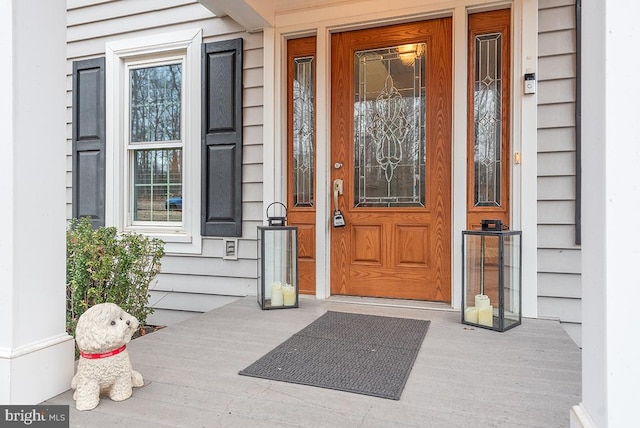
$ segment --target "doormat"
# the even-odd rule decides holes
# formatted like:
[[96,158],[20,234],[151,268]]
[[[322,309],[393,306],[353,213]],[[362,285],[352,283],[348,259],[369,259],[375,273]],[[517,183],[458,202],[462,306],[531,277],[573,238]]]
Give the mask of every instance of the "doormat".
[[399,400],[431,321],[329,311],[238,374],[242,375],[314,386],[391,399]]

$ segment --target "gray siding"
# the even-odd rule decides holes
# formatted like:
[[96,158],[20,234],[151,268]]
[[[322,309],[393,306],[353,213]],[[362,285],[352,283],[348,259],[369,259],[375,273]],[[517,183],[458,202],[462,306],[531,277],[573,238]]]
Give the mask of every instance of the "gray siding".
[[581,248],[575,244],[576,170],[575,118],[576,84],[576,25],[574,0],[539,0],[538,83],[538,224],[537,232],[538,244],[538,312],[540,317],[558,318],[575,341],[580,345],[581,301]]
[[[222,260],[223,240],[204,237],[202,254],[185,256],[167,255],[163,261],[163,269],[151,294],[151,302],[159,310],[149,321],[165,325],[181,320],[193,313],[209,310],[226,303],[238,296],[254,293],[256,281],[256,226],[262,223],[263,166],[262,159],[263,81],[262,33],[247,33],[229,17],[217,18],[195,0],[140,0],[132,1],[96,0],[68,0],[67,93],[67,216],[71,217],[72,176],[71,171],[71,115],[72,61],[104,55],[106,42],[121,39],[198,27],[203,29],[203,42],[243,37],[245,51],[243,93],[244,123],[243,162],[243,232],[238,244],[238,260]],[[559,318],[575,340],[579,343],[581,280],[581,260],[580,247],[574,244],[575,180],[575,132],[576,44],[574,0],[539,0],[538,111],[538,308],[540,317]]]
[[243,95],[244,134],[243,151],[243,224],[242,237],[238,239],[238,260],[223,260],[223,240],[214,238],[203,238],[202,254],[186,256],[166,255],[162,262],[162,271],[151,293],[150,303],[158,310],[147,320],[151,323],[168,325],[182,320],[196,313],[210,310],[234,300],[236,296],[243,296],[256,291],[256,226],[262,223],[262,158],[263,64],[262,33],[247,33],[229,17],[218,18],[195,0],[147,0],[125,1],[101,0],[67,0],[67,155],[67,217],[71,218],[72,175],[71,170],[71,145],[72,61],[105,55],[105,42],[195,28],[203,28],[203,43],[240,37],[244,38]]

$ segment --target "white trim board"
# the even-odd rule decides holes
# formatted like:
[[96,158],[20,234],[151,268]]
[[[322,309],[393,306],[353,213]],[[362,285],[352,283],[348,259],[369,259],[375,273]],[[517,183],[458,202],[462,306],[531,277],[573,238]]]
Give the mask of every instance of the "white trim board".
[[105,47],[106,55],[106,128],[106,210],[105,221],[107,226],[115,226],[121,231],[128,229],[125,219],[124,208],[126,206],[124,185],[125,181],[123,165],[126,161],[122,142],[124,137],[124,88],[126,84],[125,61],[135,58],[156,57],[178,53],[185,55],[185,78],[186,82],[184,100],[185,127],[184,132],[184,151],[185,173],[183,187],[185,201],[190,201],[183,204],[183,227],[179,230],[172,230],[133,228],[131,230],[160,238],[165,242],[166,253],[183,253],[200,254],[202,249],[202,240],[200,232],[201,183],[200,179],[201,159],[200,141],[201,125],[201,58],[202,30],[198,28],[130,39],[108,42]]

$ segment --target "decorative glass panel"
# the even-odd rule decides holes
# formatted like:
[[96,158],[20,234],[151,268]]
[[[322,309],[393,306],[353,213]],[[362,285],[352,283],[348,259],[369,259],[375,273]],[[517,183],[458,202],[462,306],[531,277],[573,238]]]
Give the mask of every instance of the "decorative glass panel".
[[133,171],[133,221],[170,222],[182,222],[182,148],[172,149],[150,150],[134,150]]
[[501,46],[501,34],[489,34],[476,37],[475,44],[476,53],[474,99],[474,206],[501,206],[501,177],[502,173],[501,142],[502,126],[501,115],[502,105]]
[[131,142],[171,141],[180,140],[182,69],[181,64],[172,64],[145,68],[131,69],[130,74],[130,122]]
[[425,207],[426,128],[425,43],[396,46],[379,49],[359,51],[355,53],[354,141],[354,207]]
[[294,58],[293,93],[293,190],[294,206],[299,207],[314,207],[314,70],[313,57]]

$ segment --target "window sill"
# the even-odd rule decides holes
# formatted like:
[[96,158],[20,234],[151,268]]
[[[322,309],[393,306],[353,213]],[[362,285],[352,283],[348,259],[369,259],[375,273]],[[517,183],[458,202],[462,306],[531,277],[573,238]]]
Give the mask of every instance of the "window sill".
[[165,243],[164,248],[166,254],[201,254],[202,248],[202,240],[200,236],[195,236],[185,233],[175,232],[177,233],[171,233],[167,231],[150,230],[146,230],[143,228],[127,228],[127,232],[143,234],[151,238],[156,238],[160,239]]

